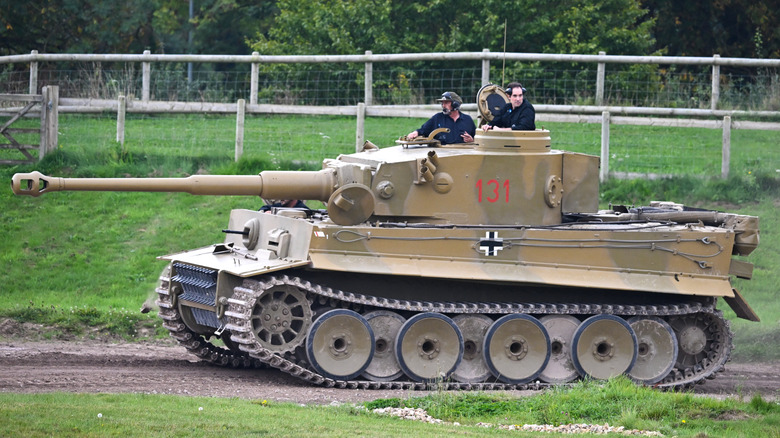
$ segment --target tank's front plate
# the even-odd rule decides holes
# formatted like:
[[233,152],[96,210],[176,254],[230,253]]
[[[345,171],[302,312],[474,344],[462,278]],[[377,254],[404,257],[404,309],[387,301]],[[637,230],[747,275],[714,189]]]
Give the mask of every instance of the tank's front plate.
[[247,277],[307,265],[309,260],[303,260],[268,258],[268,254],[257,256],[258,252],[251,253],[243,249],[235,249],[227,247],[223,244],[219,244],[197,249],[158,257],[159,259],[216,269],[241,277]]
[[231,212],[228,229],[237,232],[246,232],[246,235],[232,233],[228,234],[224,243],[158,257],[162,259],[194,265],[225,272],[241,277],[247,277],[307,265],[309,261],[308,256],[308,248],[313,226],[310,221],[297,219],[250,210],[237,209]]

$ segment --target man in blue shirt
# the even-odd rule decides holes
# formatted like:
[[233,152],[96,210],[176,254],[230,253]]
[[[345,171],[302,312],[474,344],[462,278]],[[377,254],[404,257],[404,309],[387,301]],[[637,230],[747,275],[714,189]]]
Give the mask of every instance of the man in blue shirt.
[[443,93],[441,98],[437,100],[442,106],[442,112],[436,114],[423,124],[422,127],[412,132],[405,137],[409,140],[412,140],[419,136],[427,136],[437,128],[449,128],[450,133],[440,133],[435,137],[443,144],[447,144],[468,142],[472,142],[476,129],[473,119],[468,115],[460,112],[460,108],[462,104],[462,99],[454,92],[448,91]]
[[525,89],[519,82],[513,82],[508,85],[507,92],[510,98],[510,102],[506,104],[500,113],[488,124],[484,124],[481,128],[485,131],[490,129],[501,130],[535,130],[535,111],[532,105],[524,99]]

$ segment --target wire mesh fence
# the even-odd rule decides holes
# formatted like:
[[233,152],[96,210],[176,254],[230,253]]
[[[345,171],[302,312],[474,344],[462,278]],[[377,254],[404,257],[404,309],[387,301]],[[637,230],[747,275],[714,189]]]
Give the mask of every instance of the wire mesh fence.
[[[184,173],[197,173],[206,164],[234,162],[236,122],[235,116],[190,114],[186,115],[158,114],[154,115],[132,114],[126,120],[125,145],[116,142],[116,120],[112,114],[67,114],[60,117],[59,149],[61,153],[74,154],[86,161],[97,155],[107,156],[112,160],[143,161],[149,168]],[[715,177],[721,174],[721,130],[700,128],[616,125],[611,127],[609,151],[610,171],[617,173],[642,175]],[[355,118],[342,116],[247,115],[245,121],[243,161],[269,163],[274,168],[317,169],[324,159],[354,152],[355,136]],[[738,130],[733,132],[731,159],[732,175],[748,175],[762,173],[776,175],[780,172],[780,150],[777,146],[777,133],[772,131]],[[599,156],[601,152],[601,124],[541,122],[538,127],[550,130],[553,148]],[[380,147],[393,146],[398,137],[419,127],[425,119],[407,118],[368,118],[365,127],[365,138]],[[258,172],[265,169],[249,169]]]
[[[149,96],[152,101],[175,102],[235,103],[239,99],[257,98],[257,103],[309,106],[353,106],[366,100],[366,79],[370,73],[372,105],[407,105],[430,104],[446,90],[458,92],[466,103],[474,102],[487,73],[481,62],[470,60],[451,61],[426,61],[374,62],[370,70],[361,62],[257,64],[256,96],[250,96],[253,85],[252,66],[248,63],[195,63],[189,76],[186,62],[149,62]],[[603,106],[708,109],[718,97],[718,108],[769,111],[776,115],[780,107],[780,68],[720,65],[717,95],[713,91],[713,66],[708,64],[605,63]],[[610,171],[619,173],[719,175],[722,141],[720,129],[621,126],[613,125],[609,143]],[[277,161],[297,160],[309,163],[353,151],[357,136],[354,117],[247,115],[244,130],[244,157],[265,156]],[[178,156],[193,164],[206,155],[233,159],[236,127],[235,115],[128,115],[123,149],[146,156]],[[526,85],[528,100],[535,105],[595,105],[599,96],[597,62],[509,61],[504,65],[494,60],[487,71],[491,82],[503,84],[517,80]],[[143,61],[127,62],[37,62],[35,82],[39,85],[59,85],[61,98],[115,99],[120,95],[140,100],[144,87]],[[773,171],[778,168],[777,133],[739,130],[733,132],[732,168],[740,172],[753,168]],[[86,141],[110,149],[116,147],[116,121],[114,113],[91,116],[66,116],[61,123],[60,147],[70,148]],[[599,155],[601,147],[601,126],[597,123],[541,123],[553,131],[553,147]],[[366,118],[364,138],[382,146],[394,145],[394,140],[420,126],[423,119]],[[0,69],[0,93],[27,94],[32,77],[27,64],[1,64]],[[752,156],[744,150],[760,150],[760,157]]]
[[[712,66],[706,65],[606,64],[603,105],[619,106],[678,108],[710,108],[712,101]],[[355,105],[366,100],[364,64],[354,63],[304,64],[260,64],[257,83],[257,103],[316,105]],[[374,63],[371,85],[374,105],[402,105],[430,103],[444,91],[456,91],[467,102],[473,102],[483,80],[482,66],[475,62],[450,63]],[[250,65],[196,63],[190,76],[185,62],[160,62],[150,64],[150,99],[158,101],[203,102],[234,102],[239,99],[250,99],[252,84]],[[597,63],[527,62],[508,62],[505,69],[493,62],[489,74],[491,82],[502,84],[517,80],[527,86],[530,101],[537,104],[558,105],[591,105],[597,102]],[[38,89],[44,85],[58,85],[62,97],[115,99],[119,94],[140,99],[142,92],[141,62],[99,62],[63,63],[45,62],[38,65],[37,76]],[[780,68],[720,66],[718,108],[730,109],[780,111]],[[0,93],[25,93],[29,91],[30,72],[19,64],[5,64],[0,71]]]

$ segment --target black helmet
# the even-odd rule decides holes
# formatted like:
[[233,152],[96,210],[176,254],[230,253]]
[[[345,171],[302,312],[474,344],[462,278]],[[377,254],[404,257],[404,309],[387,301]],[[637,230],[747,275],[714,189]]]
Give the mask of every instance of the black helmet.
[[448,91],[442,94],[440,99],[437,99],[437,102],[448,101],[452,101],[452,110],[458,110],[462,104],[462,100],[458,94],[454,92]]

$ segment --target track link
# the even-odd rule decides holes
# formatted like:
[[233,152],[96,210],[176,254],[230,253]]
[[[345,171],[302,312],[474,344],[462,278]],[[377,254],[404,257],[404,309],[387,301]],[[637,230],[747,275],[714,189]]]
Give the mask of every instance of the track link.
[[155,304],[159,307],[158,315],[163,321],[163,327],[169,331],[170,336],[174,338],[192,354],[202,360],[221,367],[238,368],[264,368],[265,364],[243,352],[233,350],[214,345],[201,335],[189,329],[184,322],[179,311],[174,304],[169,291],[170,279],[170,264],[161,273],[156,290],[158,297]]
[[327,378],[309,369],[305,361],[296,361],[294,354],[281,356],[261,346],[253,336],[251,321],[253,307],[264,292],[276,286],[288,285],[296,287],[305,293],[311,302],[315,302],[335,308],[349,308],[357,311],[383,309],[396,311],[433,312],[448,314],[480,313],[487,314],[509,314],[513,313],[593,315],[600,314],[612,314],[622,316],[646,315],[664,317],[670,319],[692,317],[707,321],[706,328],[717,341],[709,344],[710,349],[702,354],[703,358],[685,369],[673,369],[667,377],[654,387],[673,389],[685,388],[711,378],[722,369],[729,358],[732,347],[732,334],[729,323],[715,307],[716,299],[712,299],[705,304],[695,301],[656,306],[585,304],[508,303],[486,302],[463,303],[457,302],[427,302],[386,299],[336,290],[284,275],[245,280],[242,286],[235,288],[228,310],[225,314],[228,318],[226,329],[232,333],[232,341],[251,357],[291,375],[311,383],[328,387],[368,389],[401,389],[420,390],[434,387],[447,390],[517,390],[538,389],[554,385],[538,381],[519,385],[496,382],[466,383],[443,381],[430,383],[409,381],[382,382],[358,380],[341,381]]

